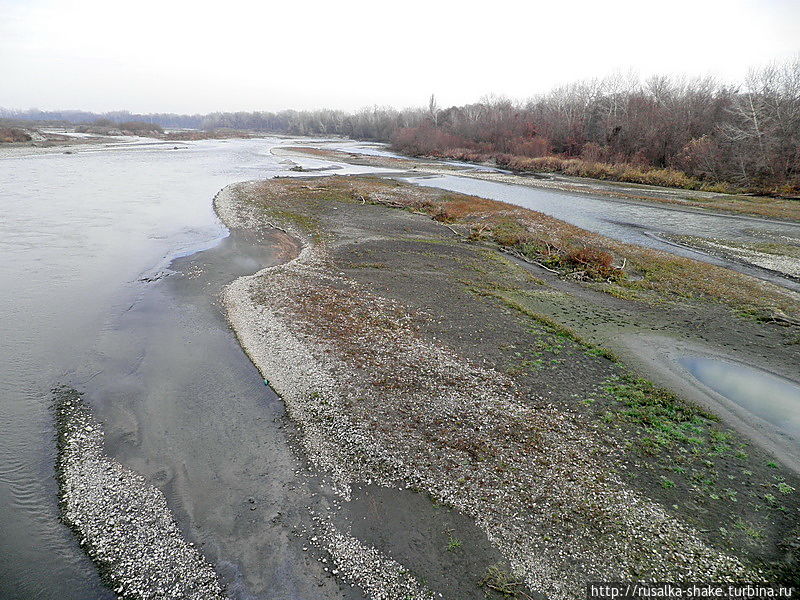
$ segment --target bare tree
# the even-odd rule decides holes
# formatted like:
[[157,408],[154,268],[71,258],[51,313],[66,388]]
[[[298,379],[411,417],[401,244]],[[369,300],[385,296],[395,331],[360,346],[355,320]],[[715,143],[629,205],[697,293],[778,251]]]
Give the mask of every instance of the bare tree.
[[436,99],[435,94],[431,94],[428,103],[428,110],[429,114],[434,126],[438,126],[439,110],[438,104]]

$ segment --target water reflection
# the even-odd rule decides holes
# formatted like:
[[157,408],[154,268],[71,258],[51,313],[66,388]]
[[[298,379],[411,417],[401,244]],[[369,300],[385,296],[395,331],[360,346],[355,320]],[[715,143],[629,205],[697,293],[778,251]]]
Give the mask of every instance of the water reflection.
[[793,437],[800,439],[800,387],[792,382],[760,370],[737,363],[697,356],[682,357],[678,362],[696,378],[714,391],[732,401],[754,415],[775,426]]

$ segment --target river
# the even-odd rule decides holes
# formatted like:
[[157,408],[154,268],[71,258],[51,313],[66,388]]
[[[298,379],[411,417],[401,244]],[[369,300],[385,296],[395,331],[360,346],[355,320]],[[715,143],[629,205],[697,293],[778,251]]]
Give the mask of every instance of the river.
[[[121,460],[161,484],[191,538],[201,541],[242,598],[251,591],[271,589],[282,598],[305,597],[318,576],[298,555],[289,559],[273,550],[271,573],[258,577],[253,565],[262,564],[270,550],[263,540],[270,534],[269,518],[253,526],[247,499],[255,496],[259,510],[304,502],[304,491],[293,489],[296,463],[283,436],[282,403],[268,391],[226,327],[213,296],[225,282],[278,260],[269,245],[249,253],[238,246],[212,212],[211,199],[220,188],[235,181],[305,173],[290,171],[292,163],[269,153],[273,146],[299,144],[302,140],[264,138],[248,140],[205,141],[186,144],[133,144],[0,159],[0,323],[0,427],[0,597],[7,600],[113,598],[71,534],[59,521],[53,468],[55,449],[50,389],[65,382],[85,391],[108,427],[108,449]],[[619,239],[675,251],[655,234],[659,232],[704,232],[748,236],[760,228],[779,229],[799,238],[797,225],[700,215],[449,176],[413,181],[522,204]],[[374,173],[386,170],[335,164],[337,174]],[[222,423],[234,413],[244,426],[234,429],[207,426],[210,419]],[[171,269],[184,273],[161,287],[152,284]],[[240,532],[229,539],[206,535],[204,529]],[[328,161],[292,160],[306,167],[332,166]],[[236,511],[221,510],[221,501],[242,501]],[[210,447],[221,448],[228,444],[229,454],[205,455]],[[332,588],[329,593],[345,598],[353,595]],[[215,463],[220,476],[203,471]],[[216,437],[193,446],[204,435]],[[264,461],[268,462],[270,476],[265,479]]]
[[[0,320],[3,329],[0,338],[0,427],[0,598],[26,600],[33,598],[61,600],[113,597],[102,586],[95,571],[69,532],[59,521],[53,468],[55,448],[50,388],[65,381],[85,385],[94,374],[109,370],[108,358],[100,350],[147,288],[143,278],[156,276],[176,257],[218,244],[227,233],[213,212],[211,201],[217,191],[230,182],[293,174],[269,149],[287,140],[265,138],[254,140],[205,141],[188,144],[133,144],[81,149],[72,154],[54,153],[0,159]],[[369,168],[342,168],[339,173],[375,171]],[[244,268],[259,267],[251,261]]]

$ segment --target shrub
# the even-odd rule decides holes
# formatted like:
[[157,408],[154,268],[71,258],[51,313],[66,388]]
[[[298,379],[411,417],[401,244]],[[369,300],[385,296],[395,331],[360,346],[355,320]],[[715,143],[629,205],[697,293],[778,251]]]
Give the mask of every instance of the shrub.
[[0,143],[26,142],[32,139],[30,135],[23,130],[15,127],[9,128],[0,128]]
[[565,263],[571,266],[585,271],[587,275],[593,278],[600,278],[604,279],[615,275],[617,270],[613,268],[613,257],[611,253],[601,249],[589,246],[582,246],[568,249],[563,259]]
[[492,230],[492,234],[494,241],[501,245],[510,247],[524,244],[530,240],[531,236],[526,227],[517,221],[510,219],[506,219],[497,223]]
[[539,157],[549,155],[551,151],[549,140],[540,136],[535,136],[528,138],[519,138],[510,142],[509,147],[510,153],[516,156],[533,157]]
[[423,127],[405,128],[397,130],[392,137],[392,148],[413,156],[432,155],[440,155],[440,151],[447,148],[467,147],[470,145],[466,140],[431,126],[421,126]]
[[163,128],[159,125],[141,121],[121,122],[118,127],[122,130],[134,133],[163,133]]

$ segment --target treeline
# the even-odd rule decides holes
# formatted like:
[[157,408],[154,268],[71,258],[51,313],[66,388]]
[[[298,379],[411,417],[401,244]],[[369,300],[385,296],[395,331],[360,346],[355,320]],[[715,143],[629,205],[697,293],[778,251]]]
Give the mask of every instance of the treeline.
[[168,113],[140,114],[123,111],[100,113],[81,111],[45,111],[34,109],[23,111],[0,108],[0,121],[11,124],[22,124],[33,121],[40,126],[89,126],[128,123],[148,123],[169,129],[200,129],[204,130],[227,129],[307,136],[333,135],[365,140],[388,142],[397,130],[422,124],[426,117],[425,111],[414,109],[399,110],[375,107],[351,113],[345,111],[325,109],[309,111],[285,110],[277,112],[218,112],[205,115],[185,115]]
[[116,122],[108,118],[100,118],[91,123],[79,125],[74,129],[78,132],[105,135],[113,135],[128,134],[146,136],[163,133],[163,128],[158,124],[146,121],[138,120]]
[[37,109],[19,110],[0,108],[0,119],[6,122],[12,122],[18,125],[22,125],[26,122],[35,122],[39,126],[48,126],[52,127],[82,125],[94,125],[98,123],[111,123],[115,124],[137,122],[171,128],[184,128],[195,129],[200,128],[204,115],[186,115],[170,113],[138,114],[127,111],[114,111],[103,113],[75,110],[45,111]]
[[517,170],[560,171],[571,174],[703,189],[763,191],[790,194],[800,190],[800,57],[791,61],[753,70],[741,85],[729,86],[710,78],[689,79],[654,77],[642,82],[636,77],[619,75],[571,84],[524,102],[495,97],[464,106],[440,108],[432,95],[426,107],[402,110],[375,107],[352,113],[335,110],[215,113],[203,115],[109,113],[101,114],[79,111],[13,111],[0,109],[0,117],[55,123],[90,123],[103,119],[119,122],[146,122],[167,128],[216,129],[222,128],[310,136],[343,136],[355,139],[390,142],[399,151],[414,155],[430,155],[482,162],[489,161]]
[[394,148],[409,154],[441,156],[476,161],[490,160],[518,170],[550,171],[692,188],[731,191],[734,187],[747,190],[791,194],[800,191],[800,58],[790,62],[752,71],[741,87],[724,86],[711,78],[686,80],[655,77],[644,82],[620,76],[568,85],[522,104],[500,99],[440,110],[432,97],[424,124],[398,130],[392,137]]

